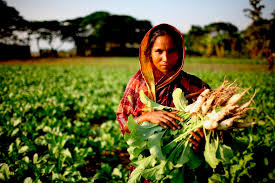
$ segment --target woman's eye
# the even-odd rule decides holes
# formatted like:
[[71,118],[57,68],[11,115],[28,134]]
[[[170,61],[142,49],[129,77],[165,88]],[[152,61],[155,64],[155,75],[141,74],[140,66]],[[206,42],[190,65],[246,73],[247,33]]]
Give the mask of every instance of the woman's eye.
[[159,49],[157,50],[156,51],[156,52],[161,54],[162,52],[163,51]]
[[173,48],[169,50],[168,49],[168,53],[173,53],[177,51],[175,50],[177,49]]

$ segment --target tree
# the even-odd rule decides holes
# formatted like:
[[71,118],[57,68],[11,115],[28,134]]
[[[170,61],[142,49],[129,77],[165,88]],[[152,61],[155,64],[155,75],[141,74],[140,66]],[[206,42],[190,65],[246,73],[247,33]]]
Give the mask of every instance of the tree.
[[[101,11],[99,11],[90,14],[80,19],[76,20],[75,19],[71,25],[75,26],[78,25],[78,30],[75,31],[76,34],[73,37],[76,47],[77,51],[77,55],[83,56],[87,55],[86,53],[91,51],[92,47],[96,47],[96,48],[101,50],[105,50],[106,38],[102,35],[101,31],[102,27],[106,24],[106,19],[111,15],[107,12]],[[91,54],[93,53],[88,53]]]
[[186,53],[192,55],[201,55],[205,54],[205,50],[206,46],[204,39],[207,33],[202,27],[193,25],[192,26],[188,33],[185,37],[185,39]]
[[61,40],[66,41],[74,42],[77,49],[77,55],[86,55],[81,51],[86,49],[81,48],[83,47],[85,42],[82,40],[85,38],[85,34],[83,38],[83,35],[84,29],[80,26],[83,19],[84,18],[80,17],[75,19],[70,20],[66,20],[62,22],[61,31]]
[[252,58],[259,56],[260,57],[264,57],[268,54],[274,50],[274,47],[272,50],[272,42],[274,41],[274,37],[272,32],[274,31],[274,20],[261,20],[263,21],[259,21],[256,23],[252,24],[245,29],[242,33],[243,38],[245,41],[245,50],[249,55]]
[[261,5],[261,0],[250,0],[250,4],[252,7],[252,9],[244,9],[244,12],[248,12],[248,17],[252,19],[252,23],[242,32],[242,36],[245,41],[245,52],[252,58],[259,56],[260,57],[265,57],[269,55],[272,51],[273,50],[272,46],[274,39],[273,33],[274,29],[274,16],[272,19],[268,20],[261,17],[261,12],[265,5]]
[[261,2],[261,0],[249,0],[250,4],[252,7],[252,9],[249,9],[247,8],[243,10],[246,16],[250,18],[251,20],[252,18],[253,23],[258,21],[262,20],[261,14],[262,16],[262,10],[265,6],[260,4]]
[[[68,38],[69,36],[73,39],[77,48],[77,54],[84,56],[88,54],[95,55],[102,55],[107,53],[112,55],[115,54],[127,54],[126,52],[130,50],[127,47],[127,43],[131,44],[140,43],[142,39],[145,34],[152,26],[150,22],[145,20],[140,21],[130,16],[124,15],[112,15],[107,12],[99,11],[100,12],[95,12],[77,21],[76,20],[70,21],[66,21],[69,25],[64,27],[63,36]],[[75,35],[66,34],[67,31],[72,29]],[[78,24],[78,30],[76,28]]]
[[[210,40],[208,37],[208,47],[213,47],[211,46],[215,47],[215,52],[218,57],[224,57],[225,53],[226,50],[228,54],[232,54],[235,50],[238,38],[238,28],[234,25],[230,23],[220,22],[215,22],[217,23],[212,23],[204,27],[205,30],[211,38]],[[209,48],[208,48],[208,50],[212,50]]]
[[43,53],[40,51],[42,51],[40,47],[40,40],[43,40],[47,42],[50,48],[50,55],[57,57],[57,50],[62,46],[63,42],[61,42],[61,44],[57,46],[53,42],[57,39],[61,39],[62,37],[61,31],[62,27],[60,22],[54,20],[52,21],[34,21],[29,23],[29,34],[34,35],[37,43],[37,47],[38,47],[40,53]]
[[136,42],[136,19],[132,18],[134,17],[127,16],[115,15],[110,15],[106,20],[106,22],[100,31],[101,35],[105,37],[107,42],[116,43],[120,44],[121,47],[125,47],[126,42],[131,43]]
[[26,27],[27,21],[26,21],[21,17],[19,13],[15,8],[11,7],[9,7],[5,1],[1,0],[0,1],[0,11],[2,15],[1,17],[0,15],[0,42],[4,43],[5,44],[23,44],[25,43],[24,40],[19,39],[17,35],[14,33],[17,31],[22,31],[26,29]]
[[192,26],[190,30],[187,35],[185,35],[186,42],[185,44],[187,48],[186,49],[187,54],[198,55],[203,55],[210,56],[215,55],[219,57],[223,57],[225,54],[229,55],[236,54],[237,45],[238,45],[240,41],[239,37],[238,28],[234,25],[230,23],[222,22],[216,22],[210,24],[203,27],[197,26]]

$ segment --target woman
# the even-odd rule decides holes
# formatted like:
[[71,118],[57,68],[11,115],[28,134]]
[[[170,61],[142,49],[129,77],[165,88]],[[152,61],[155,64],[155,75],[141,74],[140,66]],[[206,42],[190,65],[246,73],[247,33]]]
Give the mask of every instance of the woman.
[[[161,111],[144,112],[142,109],[146,106],[141,102],[138,91],[143,90],[146,95],[152,100],[160,104],[167,106],[174,107],[172,99],[172,93],[174,89],[181,88],[185,95],[189,103],[194,102],[198,96],[204,89],[209,88],[209,86],[198,78],[183,71],[182,70],[184,62],[185,54],[184,39],[180,32],[172,26],[167,24],[160,24],[148,31],[141,43],[139,51],[140,70],[130,79],[127,86],[123,97],[120,103],[117,113],[117,120],[120,124],[120,128],[123,134],[128,131],[127,125],[128,116],[132,114],[136,122],[139,124],[145,121],[160,125],[164,128],[170,128],[174,130],[181,127],[175,120],[183,121],[183,119],[177,116],[175,112]],[[196,150],[203,137],[202,130],[198,130],[198,134],[192,132],[193,137],[188,140],[193,143],[193,148]]]

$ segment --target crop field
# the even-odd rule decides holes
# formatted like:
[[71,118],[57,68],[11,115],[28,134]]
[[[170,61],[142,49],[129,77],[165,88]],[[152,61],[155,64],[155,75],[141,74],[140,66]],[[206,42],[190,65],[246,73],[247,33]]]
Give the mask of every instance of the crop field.
[[[50,61],[52,60],[1,62],[0,68],[0,182],[127,182],[129,163],[129,156],[127,152],[127,146],[120,132],[115,113],[129,78],[136,72],[139,66],[136,58],[114,58],[110,60],[99,57],[95,63],[85,59],[77,62],[77,58]],[[248,120],[258,122],[255,126],[239,131],[232,131],[233,138],[240,142],[239,150],[234,156],[227,167],[223,167],[226,171],[220,173],[216,178],[216,182],[266,182],[275,181],[274,156],[275,136],[274,127],[275,90],[274,86],[275,80],[274,73],[266,72],[266,66],[258,61],[247,61],[243,64],[239,62],[223,61],[216,61],[203,62],[190,59],[190,63],[186,63],[185,70],[197,76],[214,88],[218,87],[225,79],[232,81],[236,81],[241,88],[248,88],[251,96],[256,89],[257,93],[252,105],[255,109],[249,112]]]

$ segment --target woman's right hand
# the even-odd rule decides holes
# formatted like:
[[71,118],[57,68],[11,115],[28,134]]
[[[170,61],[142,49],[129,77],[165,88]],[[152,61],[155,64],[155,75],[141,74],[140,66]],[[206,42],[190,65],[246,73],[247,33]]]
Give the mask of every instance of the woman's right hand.
[[164,128],[168,128],[168,127],[174,130],[179,129],[182,127],[175,121],[178,120],[182,122],[185,120],[175,114],[179,111],[167,112],[169,111],[151,111],[153,112],[148,112],[137,118],[136,119],[137,123],[139,123],[139,124],[144,121],[148,121],[154,124],[157,124],[163,127]]

